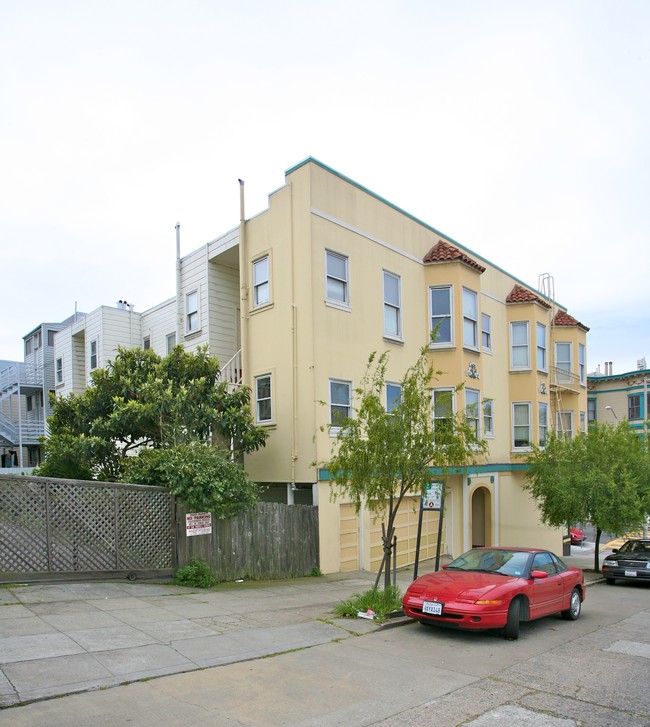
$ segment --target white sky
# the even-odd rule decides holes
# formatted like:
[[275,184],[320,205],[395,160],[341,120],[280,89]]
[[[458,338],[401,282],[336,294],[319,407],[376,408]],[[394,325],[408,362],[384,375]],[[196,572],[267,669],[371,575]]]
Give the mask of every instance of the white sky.
[[536,288],[541,273],[553,275],[557,300],[591,330],[588,339],[588,371],[611,359],[616,373],[635,369],[639,358],[650,358],[649,232],[650,228],[650,3],[645,0],[295,0],[125,0],[0,0],[0,194],[1,296],[0,359],[23,360],[22,337],[42,321],[60,321],[72,314],[127,299],[141,311],[174,295],[175,223],[181,221],[181,250],[184,255],[239,224],[239,178],[246,180],[246,212],[249,217],[267,207],[267,195],[284,183],[284,171],[310,155],[384,197]]

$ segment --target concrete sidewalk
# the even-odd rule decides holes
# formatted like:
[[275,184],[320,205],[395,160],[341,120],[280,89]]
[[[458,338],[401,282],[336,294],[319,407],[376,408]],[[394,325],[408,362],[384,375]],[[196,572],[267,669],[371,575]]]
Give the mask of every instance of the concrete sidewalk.
[[[236,662],[309,647],[366,633],[386,626],[364,619],[334,619],[332,611],[336,604],[374,585],[375,575],[364,571],[270,582],[225,583],[209,591],[143,581],[86,582],[24,585],[0,589],[0,707]],[[586,546],[564,561],[586,569],[593,568],[593,549]],[[403,593],[412,579],[412,568],[397,572],[397,582]],[[602,581],[598,574],[585,570],[586,582]],[[433,561],[419,567],[419,576],[434,569]]]

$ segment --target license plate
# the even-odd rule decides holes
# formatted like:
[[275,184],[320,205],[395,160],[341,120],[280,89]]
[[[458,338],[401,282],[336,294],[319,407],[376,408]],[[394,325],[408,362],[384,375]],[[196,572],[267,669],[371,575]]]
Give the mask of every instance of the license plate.
[[637,572],[634,570],[625,570],[625,576],[628,577],[635,577],[637,576]]
[[423,613],[431,615],[442,615],[443,604],[439,602],[424,601],[422,609]]

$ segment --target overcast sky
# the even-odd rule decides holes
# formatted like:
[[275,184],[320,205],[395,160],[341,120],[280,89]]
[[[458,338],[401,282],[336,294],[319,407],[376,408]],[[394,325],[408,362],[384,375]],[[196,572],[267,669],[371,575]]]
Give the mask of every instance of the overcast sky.
[[62,321],[77,309],[87,312],[126,298],[140,312],[175,294],[175,222],[180,221],[183,256],[239,224],[239,178],[245,179],[247,217],[267,208],[267,195],[284,183],[284,171],[311,155],[409,212],[535,288],[542,273],[553,275],[556,299],[589,328],[588,370],[613,360],[614,373],[636,369],[638,358],[650,358],[650,199],[650,3],[645,0],[333,0],[321,1],[193,0],[0,0],[0,241],[2,249],[0,359],[23,360],[22,337],[42,321]]

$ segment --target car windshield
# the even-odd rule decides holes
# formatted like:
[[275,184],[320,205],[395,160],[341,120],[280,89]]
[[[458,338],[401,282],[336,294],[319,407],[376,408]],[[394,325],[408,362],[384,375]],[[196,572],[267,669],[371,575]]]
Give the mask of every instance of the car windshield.
[[618,552],[623,553],[643,553],[645,554],[650,553],[650,541],[628,541],[622,546]]
[[530,554],[526,552],[503,549],[488,549],[482,548],[471,550],[454,560],[447,566],[447,570],[456,570],[486,572],[509,576],[522,576],[526,569]]

